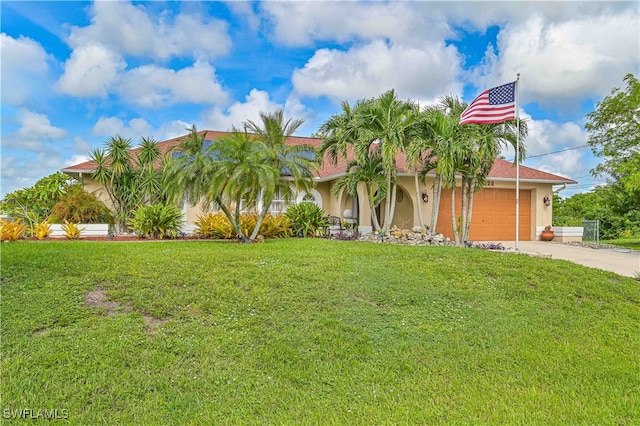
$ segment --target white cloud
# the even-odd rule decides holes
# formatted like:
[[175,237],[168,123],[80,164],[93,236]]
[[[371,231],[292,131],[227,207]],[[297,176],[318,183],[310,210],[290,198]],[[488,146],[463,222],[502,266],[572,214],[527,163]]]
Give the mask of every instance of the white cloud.
[[205,124],[208,129],[225,130],[231,130],[231,127],[242,128],[242,123],[249,120],[260,124],[259,112],[272,112],[278,109],[282,109],[282,106],[270,100],[268,92],[252,89],[250,93],[245,98],[245,102],[235,102],[224,111],[220,107],[215,107],[206,114],[205,119]]
[[455,48],[447,47],[442,44],[426,44],[420,47],[385,43],[381,41],[374,42],[345,51],[334,49],[319,49],[302,69],[295,69],[292,79],[295,90],[299,95],[312,97],[327,96],[334,100],[367,98],[376,96],[383,92],[392,88],[396,89],[400,97],[430,98],[449,93],[460,94],[462,85],[455,80],[460,66],[460,58]]
[[7,147],[32,151],[41,151],[48,150],[47,143],[64,138],[68,136],[68,132],[64,129],[53,126],[47,116],[24,109],[19,112],[20,127],[17,131],[3,138],[3,145]]
[[76,48],[64,65],[64,73],[57,83],[58,90],[65,94],[80,97],[107,97],[111,86],[118,79],[118,72],[125,68],[126,64],[120,55],[102,45],[95,44]]
[[410,43],[414,41],[436,40],[451,34],[447,21],[439,14],[435,15],[431,12],[434,4],[416,2],[412,3],[352,2],[265,2],[260,4],[266,19],[272,24],[274,38],[287,45],[309,45],[318,40],[345,42],[356,40],[368,40],[382,38],[388,38],[396,42]]
[[204,130],[204,128],[201,129],[196,123],[190,123],[180,120],[175,120],[170,122],[162,124],[158,130],[154,134],[156,138],[161,141],[167,140],[173,138],[187,134],[193,125],[196,124],[199,130]]
[[36,93],[42,98],[42,81],[48,75],[50,57],[39,43],[27,37],[13,38],[3,32],[0,36],[1,67],[0,78],[2,89],[0,93],[2,102],[16,106],[22,105]]
[[129,100],[138,105],[149,108],[154,108],[183,103],[213,104],[226,102],[228,95],[216,79],[215,70],[211,65],[205,62],[196,62],[193,66],[177,70],[159,67],[155,65],[147,65],[136,68],[123,74],[117,89],[122,98]]
[[225,3],[229,9],[235,14],[240,17],[244,19],[248,26],[252,31],[258,31],[260,24],[260,19],[259,15],[255,12],[254,8],[253,3],[244,1],[229,1]]
[[140,56],[150,55],[158,59],[167,59],[173,57],[192,57],[198,59],[211,59],[227,53],[231,46],[231,40],[227,32],[227,24],[220,20],[195,14],[180,14],[174,17],[166,10],[158,16],[152,16],[143,5],[133,5],[128,2],[114,2],[96,1],[91,8],[91,24],[85,27],[72,26],[68,42],[75,49],[88,45],[99,43],[109,47],[113,50],[127,55]]
[[618,84],[627,72],[638,72],[640,68],[640,20],[637,12],[582,17],[577,19],[551,23],[540,15],[531,16],[523,25],[507,25],[498,36],[498,56],[490,59],[489,73],[491,81],[485,81],[490,86],[499,82],[514,80],[517,72],[522,72],[521,99],[543,103],[553,102],[567,104],[574,103],[582,96],[600,96],[608,94]]
[[73,155],[69,158],[65,160],[61,168],[67,167],[83,163],[90,160],[92,158],[88,155],[82,155],[76,154],[74,155]]
[[1,160],[2,168],[0,174],[2,177],[2,185],[1,189],[3,199],[6,194],[24,188],[32,187],[36,182],[44,177],[54,173],[64,166],[64,162],[60,156],[54,153],[46,152],[25,158],[9,156],[7,157],[3,156]]
[[152,133],[152,127],[145,119],[139,118],[132,119],[127,122],[117,117],[101,117],[92,128],[92,134],[102,136],[107,136],[109,137],[119,135],[125,138],[132,138],[134,145],[140,137],[150,136]]

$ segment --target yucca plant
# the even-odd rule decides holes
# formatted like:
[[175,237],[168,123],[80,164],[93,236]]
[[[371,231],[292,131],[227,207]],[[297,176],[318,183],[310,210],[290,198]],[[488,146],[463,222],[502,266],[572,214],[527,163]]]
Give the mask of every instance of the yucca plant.
[[304,237],[313,236],[323,236],[328,224],[328,220],[323,209],[310,202],[304,202],[296,205],[289,206],[285,214],[290,220],[294,236],[295,235]]
[[78,224],[73,223],[65,220],[65,222],[62,226],[62,228],[65,233],[66,238],[72,240],[78,239],[84,229],[79,227]]
[[142,206],[135,210],[133,216],[129,221],[129,225],[134,231],[143,236],[157,238],[175,238],[180,231],[182,219],[182,214],[175,206],[159,203],[154,205]]
[[19,219],[12,222],[0,219],[0,241],[8,241],[13,242],[17,240],[22,238],[26,229]]
[[36,224],[33,231],[33,235],[39,240],[42,240],[48,237],[52,233],[51,226],[49,222],[50,218],[48,218],[43,221]]

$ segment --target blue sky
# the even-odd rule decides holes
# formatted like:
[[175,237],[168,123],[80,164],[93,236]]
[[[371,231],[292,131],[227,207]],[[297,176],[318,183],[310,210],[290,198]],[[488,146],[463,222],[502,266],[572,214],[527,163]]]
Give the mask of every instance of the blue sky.
[[585,115],[629,73],[640,74],[640,18],[638,2],[339,2],[335,1],[261,2],[55,2],[1,1],[1,195],[32,185],[39,179],[62,168],[86,160],[91,149],[117,133],[136,142],[145,135],[161,140],[184,134],[193,123],[200,129],[227,130],[248,119],[257,120],[259,112],[283,108],[288,117],[306,120],[298,135],[309,136],[331,115],[339,112],[339,102],[374,97],[394,87],[400,96],[426,105],[446,94],[458,95],[469,103],[481,90],[511,81],[521,72],[521,116],[529,120],[530,134],[526,142],[530,158],[523,164],[579,180],[579,185],[563,191],[563,196],[588,190],[605,178],[592,178],[588,173],[598,162],[584,145],[588,136],[584,130]]

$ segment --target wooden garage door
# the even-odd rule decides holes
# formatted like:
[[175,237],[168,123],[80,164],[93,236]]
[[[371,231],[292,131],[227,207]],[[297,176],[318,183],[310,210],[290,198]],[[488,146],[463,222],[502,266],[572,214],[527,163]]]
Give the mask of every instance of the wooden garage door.
[[[515,240],[515,190],[486,188],[474,194],[474,201],[471,226],[469,238],[472,241],[484,241]],[[451,190],[443,189],[439,209],[437,231],[452,239],[453,233],[451,222]],[[520,190],[520,220],[519,239],[524,241],[530,240],[531,212],[531,190]],[[456,192],[456,217],[460,217],[461,203],[461,191],[459,187]]]

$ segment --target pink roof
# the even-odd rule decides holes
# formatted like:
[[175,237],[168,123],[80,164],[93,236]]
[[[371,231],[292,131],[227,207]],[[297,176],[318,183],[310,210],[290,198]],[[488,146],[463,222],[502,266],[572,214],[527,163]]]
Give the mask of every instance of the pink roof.
[[[569,183],[578,183],[574,180],[520,165],[520,179],[527,181],[538,181],[558,184]],[[501,159],[496,159],[487,179],[508,180],[516,180],[516,169],[513,164]],[[338,177],[344,174],[346,170],[346,162],[340,160],[335,166],[325,153],[323,164],[316,174],[319,179],[328,180]],[[61,169],[64,173],[91,173],[95,168],[96,164],[92,160]],[[321,144],[322,139],[318,138],[293,136],[288,139],[287,143],[293,145],[308,145],[316,149]],[[162,153],[165,153],[185,139],[189,135],[185,135],[157,143]],[[396,160],[399,173],[408,173],[412,170],[406,166],[406,159],[404,153],[399,153]],[[212,131],[208,130],[199,132],[208,140],[212,140],[219,136],[229,134],[229,132]],[[132,153],[134,157],[139,149],[133,149]],[[353,159],[353,153],[348,154],[349,159]]]

